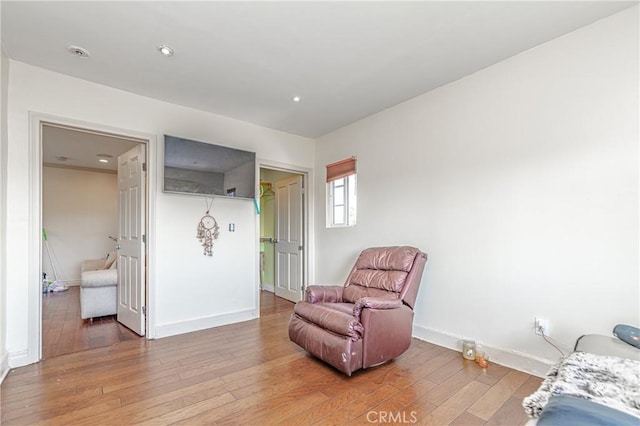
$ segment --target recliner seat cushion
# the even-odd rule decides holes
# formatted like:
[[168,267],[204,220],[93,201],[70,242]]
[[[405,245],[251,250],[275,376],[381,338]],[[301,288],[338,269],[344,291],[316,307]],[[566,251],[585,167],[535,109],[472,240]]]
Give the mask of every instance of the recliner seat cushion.
[[321,302],[323,303],[319,303],[316,305],[322,306],[339,311],[340,312],[353,316],[354,308],[355,305],[352,303],[327,303]]
[[322,305],[305,302],[298,302],[294,307],[294,311],[299,317],[324,329],[343,336],[347,336],[353,340],[357,340],[361,338],[364,330],[360,322],[352,314],[348,314]]

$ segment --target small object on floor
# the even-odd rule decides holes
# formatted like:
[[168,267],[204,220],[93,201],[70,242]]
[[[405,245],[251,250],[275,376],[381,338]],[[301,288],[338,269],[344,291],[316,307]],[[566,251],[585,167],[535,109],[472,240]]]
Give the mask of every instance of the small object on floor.
[[51,284],[48,286],[50,292],[59,292],[68,290],[68,286],[66,285],[62,282],[58,280],[56,281],[55,281]]
[[476,355],[475,360],[481,368],[487,368],[488,366],[488,361],[489,357],[483,352],[477,352]]
[[42,294],[43,293],[45,294],[49,292],[49,288],[52,283],[47,279],[47,274],[43,272]]
[[476,345],[474,340],[463,340],[462,354],[463,358],[467,359],[468,360],[475,360],[476,356]]

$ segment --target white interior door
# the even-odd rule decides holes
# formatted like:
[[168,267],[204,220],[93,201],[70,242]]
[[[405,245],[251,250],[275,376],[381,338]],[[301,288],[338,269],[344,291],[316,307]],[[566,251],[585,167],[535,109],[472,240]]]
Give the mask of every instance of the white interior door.
[[296,302],[301,300],[302,294],[303,260],[303,199],[302,176],[298,175],[275,182],[276,201],[275,258],[275,295]]
[[145,268],[146,264],[145,249],[145,221],[146,211],[145,194],[146,190],[145,171],[145,144],[140,144],[118,158],[118,215],[118,295],[117,320],[130,329],[140,335],[145,335]]

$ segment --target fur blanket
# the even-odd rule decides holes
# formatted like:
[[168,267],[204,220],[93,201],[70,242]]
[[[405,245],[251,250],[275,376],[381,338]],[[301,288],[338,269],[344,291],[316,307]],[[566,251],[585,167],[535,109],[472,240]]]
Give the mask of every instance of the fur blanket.
[[523,400],[523,406],[530,417],[537,418],[551,397],[555,395],[564,395],[582,398],[614,408],[636,417],[640,418],[640,361],[610,356],[604,356],[581,352],[574,352],[560,360],[547,374],[545,379],[538,390]]

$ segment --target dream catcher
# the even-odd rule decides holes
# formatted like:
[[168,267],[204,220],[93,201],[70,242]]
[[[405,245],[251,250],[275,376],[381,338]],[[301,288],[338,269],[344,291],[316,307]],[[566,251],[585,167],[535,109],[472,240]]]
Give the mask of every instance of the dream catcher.
[[204,248],[204,256],[212,256],[212,251],[213,241],[219,237],[219,227],[214,217],[209,214],[213,198],[212,199],[210,204],[207,199],[207,209],[205,215],[201,219],[198,225],[196,238],[198,238]]

